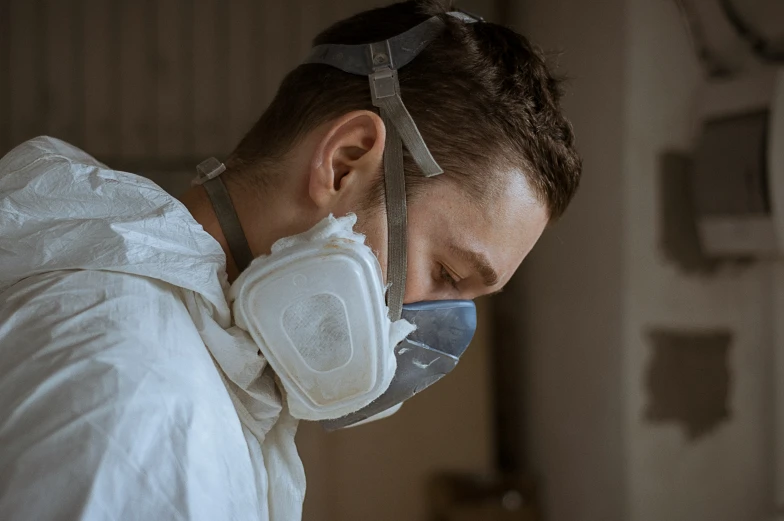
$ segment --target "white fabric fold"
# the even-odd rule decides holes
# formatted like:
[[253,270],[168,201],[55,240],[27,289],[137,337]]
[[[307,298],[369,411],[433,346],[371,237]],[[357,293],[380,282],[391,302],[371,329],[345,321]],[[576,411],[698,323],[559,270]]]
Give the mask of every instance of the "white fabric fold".
[[[59,140],[43,137],[22,144],[0,160],[0,357],[0,512],[14,519],[154,519],[290,521],[300,519],[306,479],[294,442],[297,424],[283,405],[273,376],[248,334],[233,325],[224,292],[228,289],[223,251],[179,202],[150,181],[135,175],[111,170],[83,152]],[[17,394],[33,384],[58,390],[56,394],[34,393],[26,397]],[[85,414],[83,388],[90,391],[97,408]],[[166,486],[140,485],[152,479],[164,479]],[[146,443],[142,459],[134,459],[140,443]],[[37,362],[47,355],[47,366]]]

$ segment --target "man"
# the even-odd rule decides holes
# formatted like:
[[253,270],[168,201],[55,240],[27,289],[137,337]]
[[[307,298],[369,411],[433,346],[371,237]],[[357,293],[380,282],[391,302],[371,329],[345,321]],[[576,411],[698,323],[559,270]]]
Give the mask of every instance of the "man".
[[[148,180],[109,169],[78,149],[52,138],[37,138],[21,145],[0,160],[0,511],[5,519],[238,519],[299,520],[305,484],[293,439],[298,419],[325,420],[337,427],[389,413],[401,401],[444,374],[428,372],[430,365],[457,359],[460,353],[438,343],[452,331],[472,330],[464,301],[502,289],[549,223],[562,214],[576,190],[581,169],[570,126],[559,111],[559,85],[527,40],[507,29],[453,10],[447,2],[417,0],[362,13],[332,26],[317,37],[309,60],[286,76],[275,99],[224,164],[204,162],[196,185],[178,202]],[[421,353],[438,353],[430,362],[406,362],[405,351],[423,347],[420,341],[392,350],[414,327],[400,317],[415,323],[417,334],[437,336]],[[433,327],[416,316],[436,317]]]

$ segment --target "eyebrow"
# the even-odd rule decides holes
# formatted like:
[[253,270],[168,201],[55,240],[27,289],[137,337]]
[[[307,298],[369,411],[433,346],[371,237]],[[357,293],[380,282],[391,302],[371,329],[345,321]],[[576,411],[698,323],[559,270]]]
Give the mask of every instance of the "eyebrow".
[[480,275],[485,286],[491,287],[497,284],[499,280],[499,275],[491,265],[489,261],[485,255],[479,252],[474,251],[461,248],[453,245],[451,249],[453,253],[464,261],[470,264],[472,269]]

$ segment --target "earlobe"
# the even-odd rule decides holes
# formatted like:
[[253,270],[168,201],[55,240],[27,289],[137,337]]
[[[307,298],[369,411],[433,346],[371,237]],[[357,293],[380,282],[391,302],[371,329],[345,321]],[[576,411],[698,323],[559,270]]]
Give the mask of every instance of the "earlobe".
[[309,173],[309,195],[317,207],[331,210],[338,201],[365,189],[374,181],[382,166],[385,134],[384,124],[378,114],[370,111],[353,111],[331,122],[316,147]]

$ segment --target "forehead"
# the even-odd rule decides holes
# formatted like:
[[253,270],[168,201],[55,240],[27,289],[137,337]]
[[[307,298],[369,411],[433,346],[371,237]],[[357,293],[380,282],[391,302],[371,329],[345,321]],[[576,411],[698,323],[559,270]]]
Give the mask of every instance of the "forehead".
[[428,183],[409,207],[409,232],[429,241],[443,255],[455,255],[460,250],[480,253],[485,256],[498,275],[500,286],[509,279],[536,242],[547,224],[548,219],[546,207],[536,196],[522,172],[512,171],[500,175],[505,179],[492,195],[481,201],[459,185],[459,181],[434,179],[434,183]]

